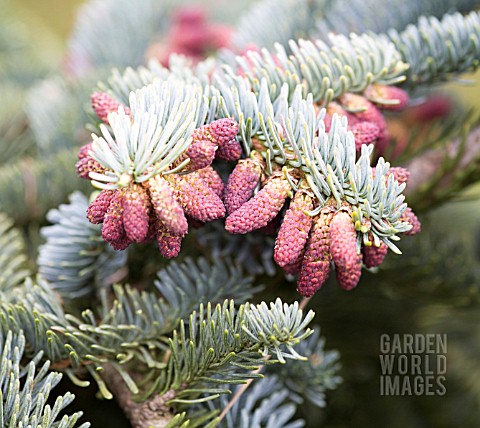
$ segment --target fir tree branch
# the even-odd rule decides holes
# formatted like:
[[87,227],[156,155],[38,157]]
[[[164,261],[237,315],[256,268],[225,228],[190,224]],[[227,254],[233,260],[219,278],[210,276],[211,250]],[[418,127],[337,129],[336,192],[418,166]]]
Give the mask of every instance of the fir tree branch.
[[2,300],[8,300],[10,295],[17,292],[17,288],[23,283],[30,272],[27,268],[27,258],[25,254],[25,244],[19,231],[13,228],[13,221],[0,212],[0,292],[3,297]]
[[[64,395],[57,396],[52,407],[47,401],[53,389],[61,379],[62,375],[56,372],[48,373],[50,364],[47,360],[42,366],[36,367],[42,356],[42,352],[33,357],[25,367],[23,357],[26,341],[20,330],[15,334],[10,331],[4,335],[0,335],[0,374],[0,427],[26,427],[34,426],[40,428],[74,428],[83,412],[78,412],[70,416],[66,415],[61,418],[60,413],[73,401],[74,395],[68,392]],[[90,423],[83,423],[79,428],[90,428]]]
[[458,13],[444,16],[441,21],[434,17],[421,17],[416,25],[409,25],[403,32],[392,30],[388,32],[389,38],[400,52],[404,61],[409,64],[409,68],[406,72],[407,76],[407,85],[414,86],[449,79],[452,75],[469,71],[473,71],[478,67],[480,59],[480,12],[472,12],[464,17]]

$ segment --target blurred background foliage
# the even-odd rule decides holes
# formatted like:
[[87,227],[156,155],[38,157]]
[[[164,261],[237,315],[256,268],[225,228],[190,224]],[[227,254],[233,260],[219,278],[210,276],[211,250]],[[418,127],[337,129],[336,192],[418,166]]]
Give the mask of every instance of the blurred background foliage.
[[[468,188],[446,204],[425,213],[421,218],[425,230],[419,235],[402,241],[403,256],[389,255],[379,274],[364,274],[360,285],[354,293],[346,293],[329,283],[309,303],[315,311],[329,348],[337,349],[341,352],[343,384],[335,391],[328,394],[326,410],[319,414],[317,409],[309,409],[301,415],[309,422],[308,426],[343,427],[476,427],[480,418],[480,368],[478,361],[480,354],[480,188],[478,184]],[[75,14],[82,0],[16,0],[8,3],[16,20],[11,24],[25,27],[11,54],[11,68],[0,72],[8,74],[22,69],[15,94],[10,94],[8,106],[4,101],[0,110],[1,116],[12,110],[21,111],[26,89],[42,78],[53,76],[62,68],[68,37],[73,27]],[[423,332],[448,333],[448,348],[447,395],[443,397],[382,397],[379,393],[379,338],[382,333],[418,333]],[[91,420],[94,427],[128,425],[114,402],[104,402],[100,408],[92,404],[93,388],[89,389],[74,389],[77,399],[74,405],[85,411],[87,420]],[[466,107],[478,107],[480,96],[480,72],[473,75],[462,76],[468,83],[451,82],[436,89],[455,97]],[[261,296],[265,299],[281,295],[292,300],[297,298],[293,285],[278,275],[273,278],[262,278],[269,287]],[[30,248],[34,253],[37,225],[30,223],[24,231],[32,238]],[[34,66],[19,66],[23,58],[39,63]],[[26,145],[21,150],[28,152],[33,149]]]

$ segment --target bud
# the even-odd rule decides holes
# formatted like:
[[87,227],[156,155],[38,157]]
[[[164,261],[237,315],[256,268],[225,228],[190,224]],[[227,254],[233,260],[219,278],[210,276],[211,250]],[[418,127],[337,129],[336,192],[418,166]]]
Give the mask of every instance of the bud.
[[229,215],[236,211],[252,197],[253,192],[259,183],[261,178],[262,170],[261,166],[257,160],[250,158],[246,159],[240,160],[233,170],[228,179],[224,194],[224,200],[227,213]]
[[105,214],[115,193],[115,190],[102,190],[98,195],[89,205],[87,209],[87,217],[90,222],[94,224],[98,224],[103,222]]
[[212,122],[208,125],[209,127],[209,132],[212,137],[214,142],[219,146],[229,143],[236,138],[238,131],[238,124],[235,120],[228,118],[224,118]]
[[89,152],[92,150],[92,142],[89,142],[81,147],[77,155],[78,159],[82,159],[88,156],[90,156]]
[[331,257],[329,227],[333,217],[333,210],[329,207],[325,207],[321,212],[313,221],[313,226],[308,241],[299,276],[297,283],[297,289],[299,293],[305,297],[309,297],[315,294],[327,280],[329,274]]
[[304,212],[313,210],[313,202],[311,197],[307,194],[301,191],[297,191],[289,207],[286,212],[275,242],[274,259],[279,266],[283,267],[291,264],[298,260],[306,244],[312,224],[312,217]]
[[264,187],[251,199],[227,217],[225,227],[228,232],[238,234],[243,234],[258,229],[267,225],[279,212],[282,208],[288,195],[291,190],[291,186],[284,176],[277,173],[271,176],[267,181]]
[[346,290],[351,290],[357,285],[361,275],[362,261],[362,255],[357,253],[357,236],[354,224],[351,215],[347,212],[343,210],[339,210],[334,215],[330,225],[330,248],[333,261],[335,265],[337,281],[340,286]]

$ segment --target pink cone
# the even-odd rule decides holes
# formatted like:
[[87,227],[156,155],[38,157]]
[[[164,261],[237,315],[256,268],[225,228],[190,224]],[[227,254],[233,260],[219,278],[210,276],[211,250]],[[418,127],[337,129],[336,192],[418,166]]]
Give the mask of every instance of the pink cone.
[[331,208],[325,208],[313,221],[313,226],[307,244],[306,249],[297,283],[297,290],[303,297],[309,297],[315,294],[322,286],[326,281],[329,275],[331,257],[329,241],[330,241],[329,229],[333,214]]
[[355,141],[355,146],[357,151],[361,150],[362,145],[374,144],[377,140],[380,133],[380,131],[377,125],[373,123],[366,121],[362,121],[356,123],[352,125],[350,129],[354,135]]
[[178,201],[171,186],[169,181],[159,175],[157,175],[146,182],[145,185],[148,190],[153,208],[156,216],[165,226],[171,233],[180,236],[184,236],[188,230],[188,224],[182,207]]
[[90,222],[94,224],[98,224],[103,222],[106,213],[112,199],[115,193],[115,190],[102,190],[98,195],[89,205],[87,209],[87,217]]
[[400,220],[401,220],[408,223],[413,227],[408,231],[404,233],[404,234],[409,236],[414,235],[420,232],[421,230],[421,224],[418,218],[414,213],[410,207],[407,207],[407,208],[400,218]]
[[184,176],[180,176],[175,174],[169,175],[167,177],[173,189],[175,196],[187,215],[194,219],[206,222],[224,217],[225,213],[225,208],[222,201],[218,196],[205,182],[200,176],[196,175],[196,171]]
[[94,159],[89,155],[87,155],[79,160],[75,165],[76,171],[79,177],[85,179],[90,179],[90,172],[102,173],[106,171],[101,164]]
[[367,268],[371,268],[379,266],[383,263],[385,257],[388,251],[387,245],[381,242],[379,247],[373,246],[375,245],[369,246],[362,246],[363,263]]
[[168,259],[175,257],[179,254],[181,247],[182,237],[176,235],[172,235],[160,220],[156,225],[156,239],[158,247],[162,256]]
[[208,186],[221,198],[223,197],[225,186],[222,179],[216,170],[211,166],[209,166],[202,169],[196,171],[196,174],[203,179]]
[[306,244],[313,221],[312,217],[304,212],[313,210],[313,202],[311,197],[305,193],[298,191],[295,196],[286,212],[275,242],[274,255],[274,259],[279,266],[283,267],[291,264],[298,260]]
[[260,182],[262,171],[260,164],[254,159],[249,158],[244,160],[239,161],[233,170],[228,179],[224,194],[224,200],[227,214],[231,214],[237,210],[251,198],[254,190]]
[[125,194],[123,208],[123,223],[126,235],[131,242],[143,242],[147,236],[149,227],[149,213],[151,205],[147,191],[140,185],[135,183],[125,190]]
[[345,290],[351,290],[357,285],[361,275],[362,261],[362,255],[357,253],[357,236],[351,215],[345,211],[339,210],[334,215],[330,225],[330,250],[335,267],[338,284]]
[[236,140],[232,140],[219,146],[215,154],[215,158],[230,161],[234,161],[240,159],[242,152],[242,147],[240,143]]
[[[112,112],[117,112],[119,107],[123,104],[116,100],[105,92],[95,92],[91,94],[91,103],[92,107],[96,114],[104,123],[108,124],[108,114]],[[126,106],[124,106],[125,113],[128,115],[130,114],[130,109]]]
[[279,212],[282,208],[288,195],[291,190],[291,186],[283,175],[272,175],[267,181],[264,187],[251,199],[227,217],[225,227],[228,232],[236,234],[243,234],[258,229],[267,225]]
[[185,153],[190,159],[190,161],[187,167],[189,170],[193,171],[201,169],[211,165],[215,157],[217,146],[213,142],[206,140],[195,140],[188,148]]

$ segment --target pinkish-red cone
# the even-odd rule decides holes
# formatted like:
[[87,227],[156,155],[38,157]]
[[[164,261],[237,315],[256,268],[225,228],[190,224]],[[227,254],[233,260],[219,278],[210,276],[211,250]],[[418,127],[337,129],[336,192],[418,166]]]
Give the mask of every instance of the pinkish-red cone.
[[216,170],[212,166],[208,166],[200,170],[197,170],[196,173],[220,198],[223,198],[224,191],[225,185],[222,179]]
[[381,242],[379,247],[373,246],[375,245],[369,246],[362,246],[363,263],[367,268],[371,268],[380,266],[383,262],[386,255],[388,251],[387,245]]
[[362,255],[357,253],[357,236],[354,224],[351,215],[347,212],[343,210],[339,210],[335,214],[330,224],[330,249],[335,268],[336,275],[339,286],[346,290],[351,290],[357,285],[361,275],[362,261]]
[[79,177],[85,179],[90,179],[90,172],[102,173],[106,171],[99,162],[98,162],[89,155],[81,158],[75,165],[76,171]]
[[117,189],[114,194],[104,217],[102,229],[102,238],[116,250],[124,250],[130,243],[126,235],[123,224],[123,211],[124,191]]
[[219,146],[215,154],[215,158],[227,161],[234,161],[240,159],[242,152],[242,147],[240,143],[236,140],[232,140],[223,144]]
[[108,124],[108,114],[112,112],[117,112],[119,107],[123,105],[125,113],[128,115],[130,114],[130,109],[126,106],[116,100],[108,94],[104,92],[95,92],[91,94],[91,103],[92,107],[96,114],[104,123]]
[[413,227],[408,231],[403,233],[406,235],[409,236],[414,235],[420,232],[421,230],[421,224],[418,218],[414,213],[410,207],[407,207],[407,208],[400,218],[400,220],[408,223]]
[[310,233],[297,282],[297,289],[300,294],[305,297],[309,297],[315,294],[322,286],[326,281],[329,275],[331,258],[329,240],[330,242],[329,228],[333,215],[332,209],[326,207],[313,221],[313,226]]
[[188,223],[182,207],[178,201],[169,182],[161,176],[158,175],[148,180],[145,184],[149,191],[151,202],[156,216],[165,226],[171,233],[180,236],[184,236],[188,230]]
[[149,227],[149,213],[151,205],[147,191],[139,184],[134,183],[126,189],[123,206],[123,223],[127,238],[133,242],[143,242],[147,236]]
[[89,142],[81,147],[77,155],[78,159],[81,159],[87,156],[90,156],[90,153],[89,153],[92,149],[92,142]]
[[377,125],[373,123],[366,121],[362,121],[356,123],[351,126],[351,130],[354,136],[356,150],[360,152],[362,145],[374,144],[377,140],[380,133],[380,131]]
[[261,178],[262,169],[258,161],[254,159],[249,158],[244,160],[240,160],[235,167],[229,177],[227,183],[224,193],[224,201],[227,214],[230,215],[238,209],[250,199]]
[[397,182],[400,184],[405,183],[407,182],[410,176],[410,172],[405,168],[401,167],[392,167],[388,170],[387,175],[388,179],[388,175],[392,174]]
[[179,254],[181,247],[182,237],[176,235],[172,235],[160,220],[156,225],[156,239],[159,250],[163,257],[169,259],[175,257]]
[[186,154],[190,160],[187,168],[192,171],[198,170],[204,168],[208,166],[213,162],[217,148],[217,145],[210,141],[206,140],[195,140],[191,144],[186,151]]
[[96,224],[102,223],[105,215],[112,199],[115,193],[115,190],[102,190],[97,196],[89,205],[87,209],[87,218],[91,223]]
[[304,212],[313,210],[313,203],[312,199],[308,194],[298,191],[295,195],[289,207],[286,212],[275,242],[274,255],[274,259],[279,266],[283,267],[291,264],[298,260],[306,244],[312,224],[312,217]]
[[273,174],[267,181],[264,187],[251,199],[227,217],[225,227],[228,232],[236,234],[244,234],[263,227],[267,225],[279,212],[282,208],[291,190],[291,187],[287,179],[282,175]]
[[173,189],[175,196],[187,215],[192,218],[204,222],[208,222],[225,216],[225,208],[222,201],[219,197],[205,182],[195,171],[184,176],[180,176],[175,174],[169,175],[167,177]]

